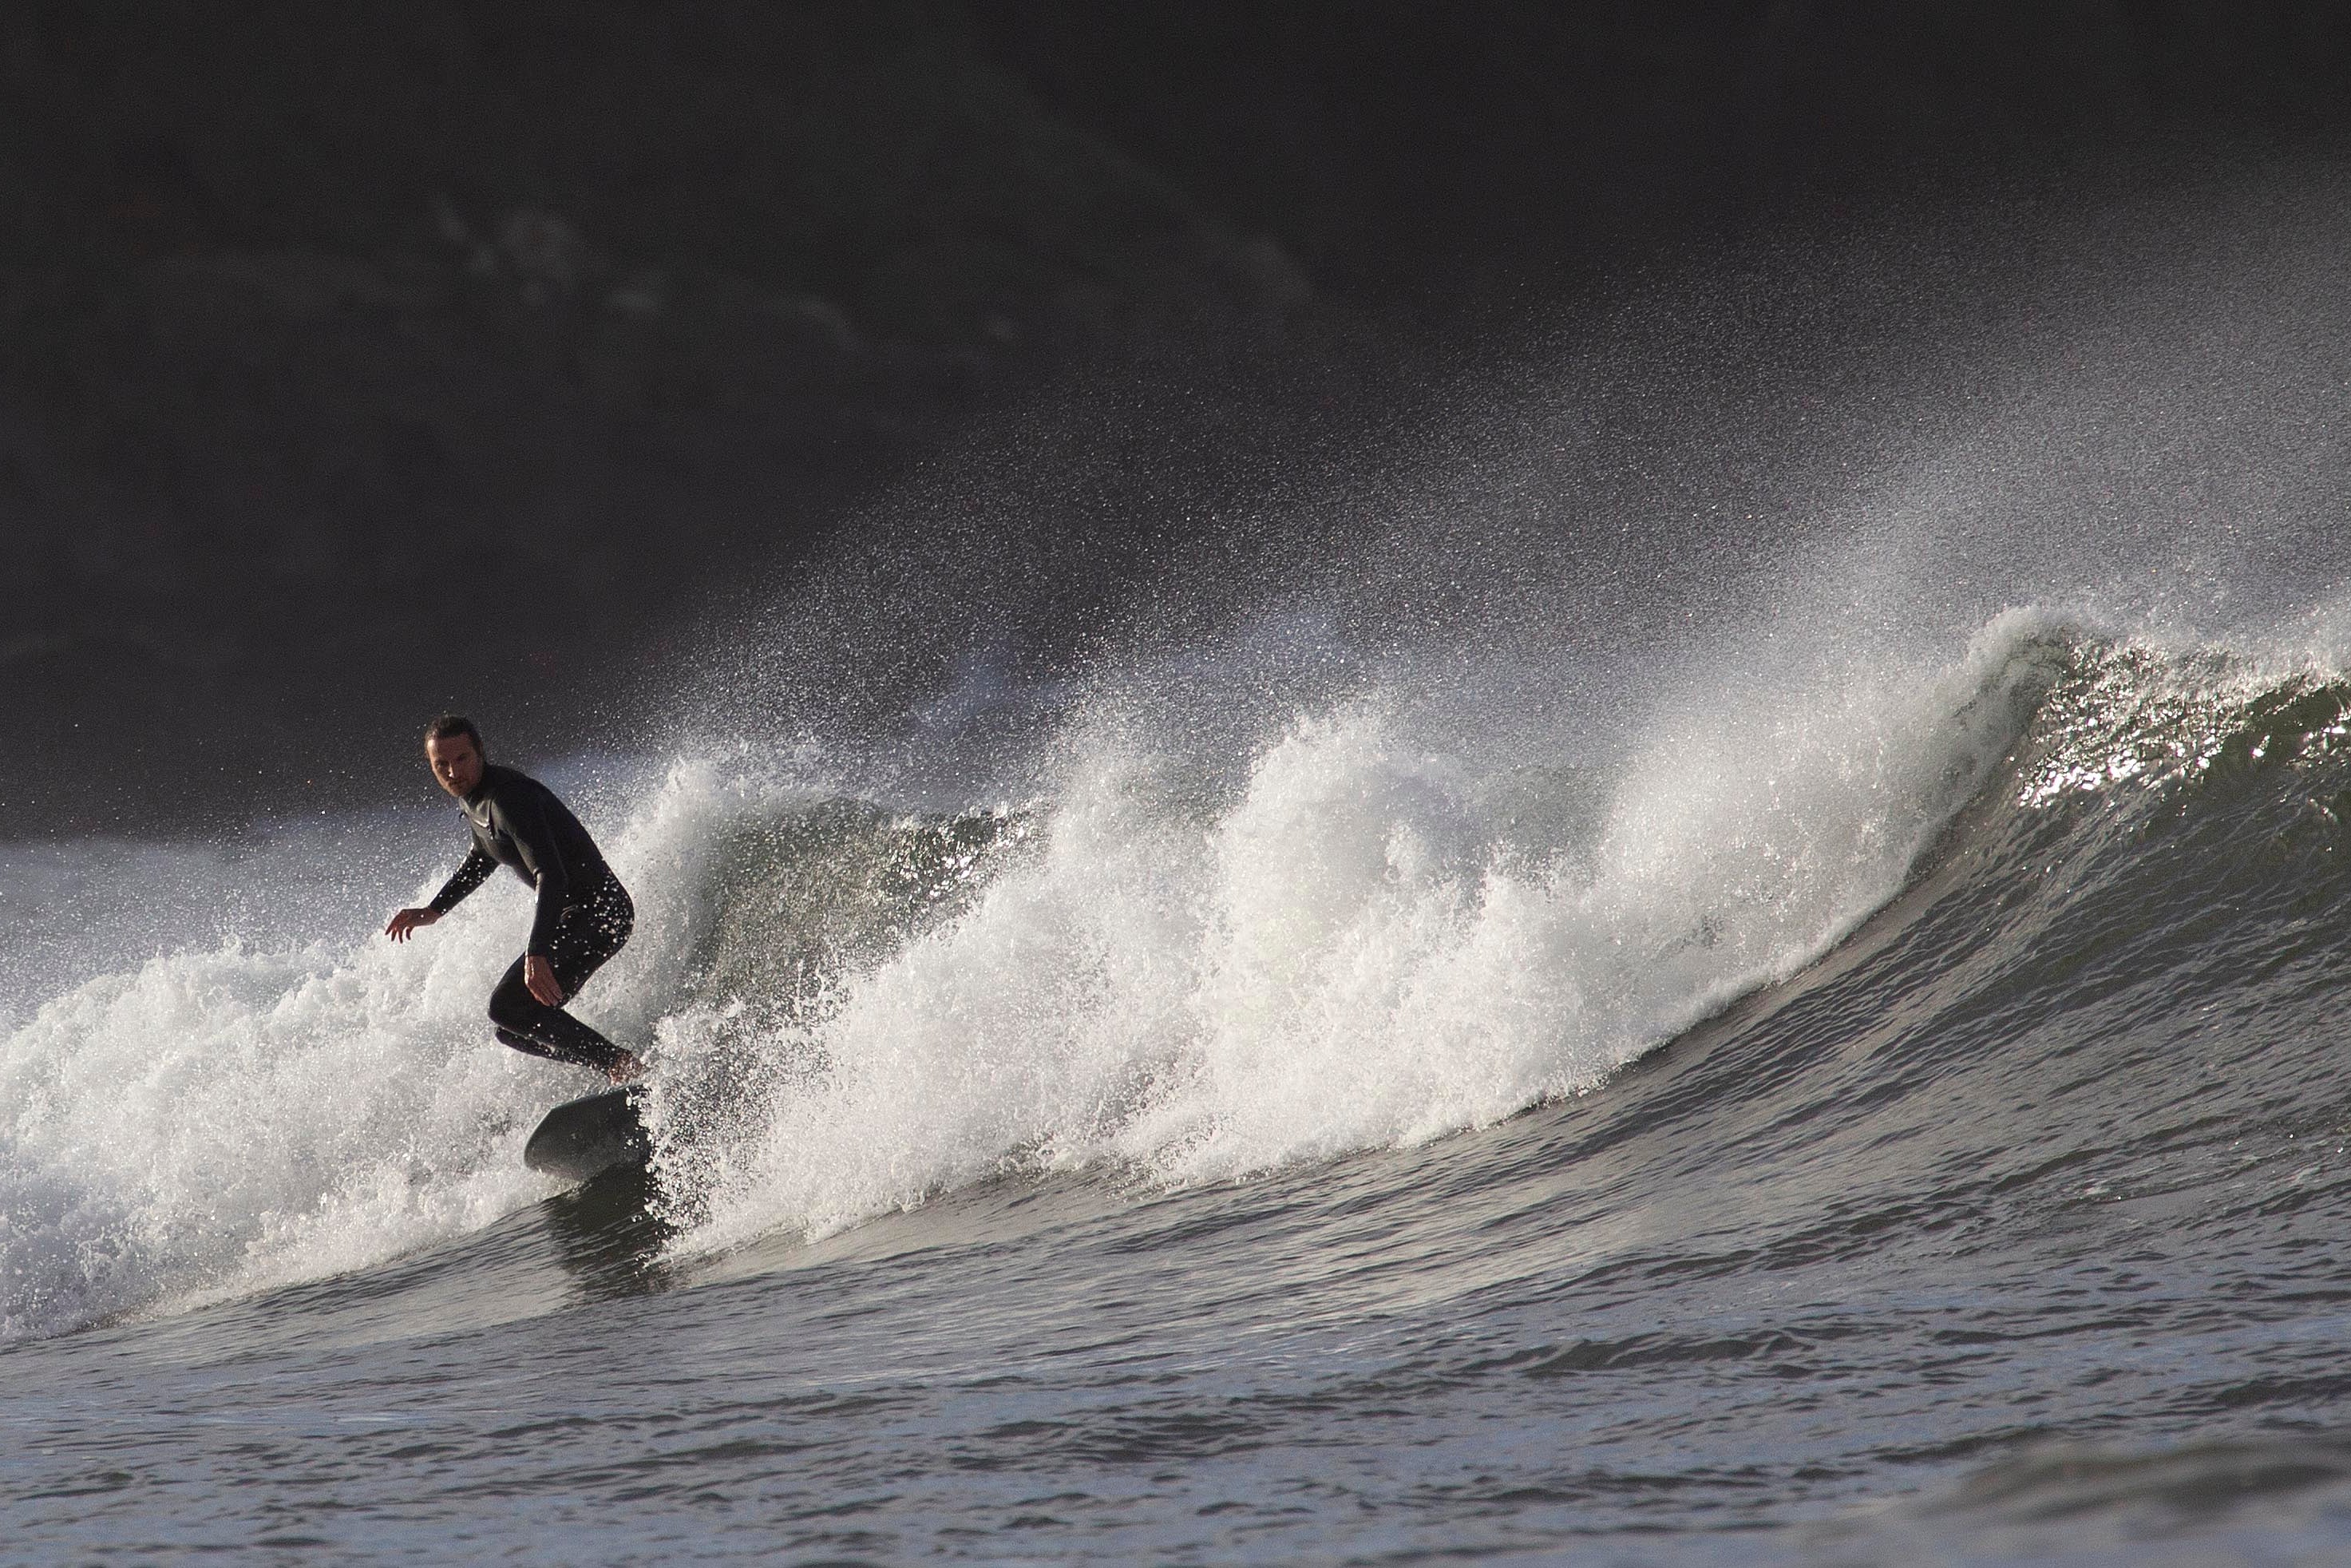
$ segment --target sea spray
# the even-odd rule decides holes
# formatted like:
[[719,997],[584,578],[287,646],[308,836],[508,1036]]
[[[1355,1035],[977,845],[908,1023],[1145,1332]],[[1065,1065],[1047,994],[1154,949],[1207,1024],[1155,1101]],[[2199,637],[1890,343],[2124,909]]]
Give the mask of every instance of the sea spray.
[[[472,1230],[553,1190],[519,1165],[521,1141],[548,1105],[595,1086],[588,1075],[499,1047],[489,1036],[484,999],[521,944],[528,894],[502,878],[410,944],[392,945],[377,933],[390,907],[420,900],[463,852],[463,833],[439,815],[370,813],[303,827],[264,824],[231,846],[139,846],[72,857],[81,888],[48,883],[66,913],[118,921],[114,945],[152,944],[154,956],[55,988],[0,1039],[0,1336],[48,1334],[108,1316],[233,1294],[364,1266],[428,1242]],[[631,1038],[675,1004],[669,956],[691,937],[672,915],[702,812],[734,810],[731,796],[688,769],[691,786],[648,789],[632,815],[610,809],[609,792],[584,777],[572,790],[658,915],[653,936],[599,976],[580,1004],[588,1017]],[[235,916],[254,930],[208,937],[197,934]]]
[[[1484,1124],[1551,1097],[1579,1092],[1744,991],[1793,973],[1897,891],[1944,823],[1980,789],[2065,659],[2062,627],[2022,612],[1998,620],[1949,668],[1848,676],[1762,708],[1678,713],[1604,785],[1602,809],[1526,810],[1531,773],[1437,749],[1376,692],[1299,715],[1246,764],[1187,754],[1183,726],[1155,731],[1123,714],[1079,720],[1034,852],[1009,862],[962,914],[833,984],[820,1005],[773,1030],[768,1047],[808,1069],[777,1085],[760,1121],[729,1116],[725,1151],[700,1150],[679,1214],[695,1224],[687,1248],[724,1246],[779,1227],[816,1234],[1009,1168],[1096,1167],[1159,1184],[1223,1178]],[[1535,789],[1591,789],[1589,775],[1566,768],[1533,774]],[[1581,836],[1529,841],[1526,823],[1584,824]]]

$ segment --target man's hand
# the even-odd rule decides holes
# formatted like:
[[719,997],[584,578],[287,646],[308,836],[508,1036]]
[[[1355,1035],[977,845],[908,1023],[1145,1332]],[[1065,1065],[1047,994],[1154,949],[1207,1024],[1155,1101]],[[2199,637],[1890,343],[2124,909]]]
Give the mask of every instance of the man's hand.
[[527,989],[534,998],[549,1008],[559,1007],[565,999],[565,995],[549,960],[539,954],[526,955],[524,968],[524,982]]
[[438,912],[429,907],[410,907],[402,909],[392,917],[385,929],[385,934],[396,942],[403,942],[419,927],[434,924],[441,917]]

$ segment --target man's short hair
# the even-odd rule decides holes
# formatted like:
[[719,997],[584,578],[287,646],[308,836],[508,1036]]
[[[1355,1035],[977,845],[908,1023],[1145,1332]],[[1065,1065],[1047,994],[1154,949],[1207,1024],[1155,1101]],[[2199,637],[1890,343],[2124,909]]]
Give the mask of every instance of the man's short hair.
[[486,758],[486,754],[478,728],[469,717],[455,714],[444,714],[431,720],[424,733],[424,741],[446,740],[461,736],[470,739],[476,752]]

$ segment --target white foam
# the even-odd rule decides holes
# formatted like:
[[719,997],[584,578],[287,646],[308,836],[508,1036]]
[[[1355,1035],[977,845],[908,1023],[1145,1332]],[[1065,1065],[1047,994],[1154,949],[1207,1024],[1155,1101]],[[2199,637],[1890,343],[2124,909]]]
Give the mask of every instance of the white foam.
[[[392,905],[419,899],[465,847],[460,825],[435,815],[431,834],[414,818],[334,824],[335,855],[304,839],[265,856],[235,845],[79,858],[78,877],[123,880],[120,898],[102,885],[76,894],[88,907],[194,910],[242,895],[339,938],[204,937],[193,915],[175,938],[158,928],[155,956],[67,987],[0,1037],[0,1337],[48,1334],[116,1313],[169,1307],[357,1268],[480,1226],[554,1189],[520,1166],[519,1145],[548,1104],[594,1087],[588,1076],[498,1047],[483,1015],[487,993],[521,944],[529,894],[503,877],[404,946],[376,934]],[[674,946],[657,938],[600,977],[580,1006],[590,1020],[625,1031],[665,1005],[653,988]],[[724,796],[673,780],[651,791],[638,820],[611,835],[635,874],[664,885],[678,828],[694,829],[678,799]],[[350,886],[356,859],[405,862],[397,896]]]
[[[1525,841],[1525,773],[1435,747],[1395,703],[1361,697],[1296,716],[1223,794],[1201,798],[1215,759],[1186,757],[1176,727],[1105,721],[1079,735],[1038,852],[1000,876],[968,912],[867,970],[841,977],[826,1009],[778,1030],[768,1047],[817,1068],[776,1085],[765,1114],[711,1134],[673,1127],[697,1190],[681,1208],[701,1221],[686,1246],[721,1246],[782,1226],[817,1233],[1015,1166],[1111,1166],[1164,1183],[1217,1179],[1485,1124],[1549,1097],[1577,1092],[1741,993],[1808,963],[1897,891],[1938,829],[1984,780],[2059,657],[2043,619],[2016,613],[1992,624],[1948,668],[1841,675],[1759,704],[1729,689],[1654,727],[1572,842]],[[707,1044],[714,1019],[682,1016],[667,1023],[671,1052],[687,1060]],[[1590,775],[1561,770],[1552,788],[1590,789]]]

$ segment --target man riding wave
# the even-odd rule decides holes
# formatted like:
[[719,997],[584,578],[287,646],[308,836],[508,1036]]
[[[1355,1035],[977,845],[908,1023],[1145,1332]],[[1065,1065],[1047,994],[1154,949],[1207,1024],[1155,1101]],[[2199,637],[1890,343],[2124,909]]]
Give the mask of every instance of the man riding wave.
[[614,1083],[627,1082],[644,1071],[643,1061],[563,1010],[563,1004],[625,944],[633,926],[634,904],[583,826],[549,789],[518,770],[488,764],[478,730],[469,718],[445,714],[429,725],[424,739],[428,762],[442,789],[458,800],[473,837],[472,851],[427,906],[401,908],[384,929],[394,942],[406,941],[417,928],[434,924],[505,864],[536,889],[536,910],[527,949],[493,990],[487,1008],[497,1039],[515,1050],[604,1071]]

